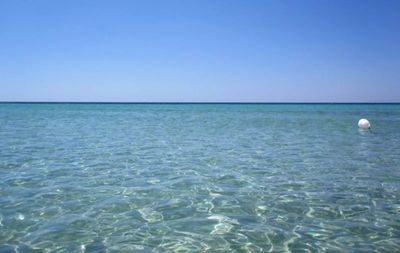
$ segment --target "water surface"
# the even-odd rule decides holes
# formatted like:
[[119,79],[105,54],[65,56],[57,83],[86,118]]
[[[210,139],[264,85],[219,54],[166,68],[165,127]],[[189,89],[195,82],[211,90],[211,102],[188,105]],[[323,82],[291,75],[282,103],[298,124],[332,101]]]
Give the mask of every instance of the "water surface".
[[[0,252],[323,252],[394,252],[400,249],[400,105],[249,104],[0,104]],[[368,118],[373,126],[373,131],[361,132],[357,129],[357,121],[363,117]]]

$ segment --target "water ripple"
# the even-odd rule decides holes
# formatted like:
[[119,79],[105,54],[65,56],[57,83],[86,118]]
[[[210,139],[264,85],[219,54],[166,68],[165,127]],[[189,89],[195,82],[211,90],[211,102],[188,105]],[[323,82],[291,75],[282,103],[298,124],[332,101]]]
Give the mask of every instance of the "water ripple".
[[[400,125],[400,105],[98,105],[0,104],[0,252],[262,252],[396,252],[400,247],[400,169],[400,133],[396,126]],[[356,124],[361,114],[375,123],[373,132],[358,132]]]

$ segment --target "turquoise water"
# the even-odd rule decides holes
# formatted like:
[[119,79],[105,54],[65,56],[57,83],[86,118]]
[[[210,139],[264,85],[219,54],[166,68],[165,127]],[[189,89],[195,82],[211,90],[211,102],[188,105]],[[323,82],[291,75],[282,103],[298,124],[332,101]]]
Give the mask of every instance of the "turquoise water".
[[[0,252],[373,252],[394,252],[400,250],[400,105],[343,105],[219,104],[0,104]],[[361,117],[369,118],[374,130],[360,133],[356,123]]]

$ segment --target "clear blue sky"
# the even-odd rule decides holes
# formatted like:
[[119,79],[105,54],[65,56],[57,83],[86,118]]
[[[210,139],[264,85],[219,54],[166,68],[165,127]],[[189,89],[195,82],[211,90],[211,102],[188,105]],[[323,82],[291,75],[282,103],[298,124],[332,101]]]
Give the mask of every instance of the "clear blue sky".
[[400,0],[318,0],[314,1],[288,0],[178,0],[143,1],[127,0],[92,1],[86,0],[0,0],[0,101],[182,101],[299,102],[400,102]]

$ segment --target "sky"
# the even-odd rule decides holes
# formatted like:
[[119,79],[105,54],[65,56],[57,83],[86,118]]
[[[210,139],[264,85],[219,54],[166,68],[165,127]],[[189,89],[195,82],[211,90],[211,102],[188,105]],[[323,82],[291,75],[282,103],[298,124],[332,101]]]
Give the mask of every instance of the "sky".
[[400,0],[242,0],[95,0],[0,0],[0,101],[151,102],[400,102]]

